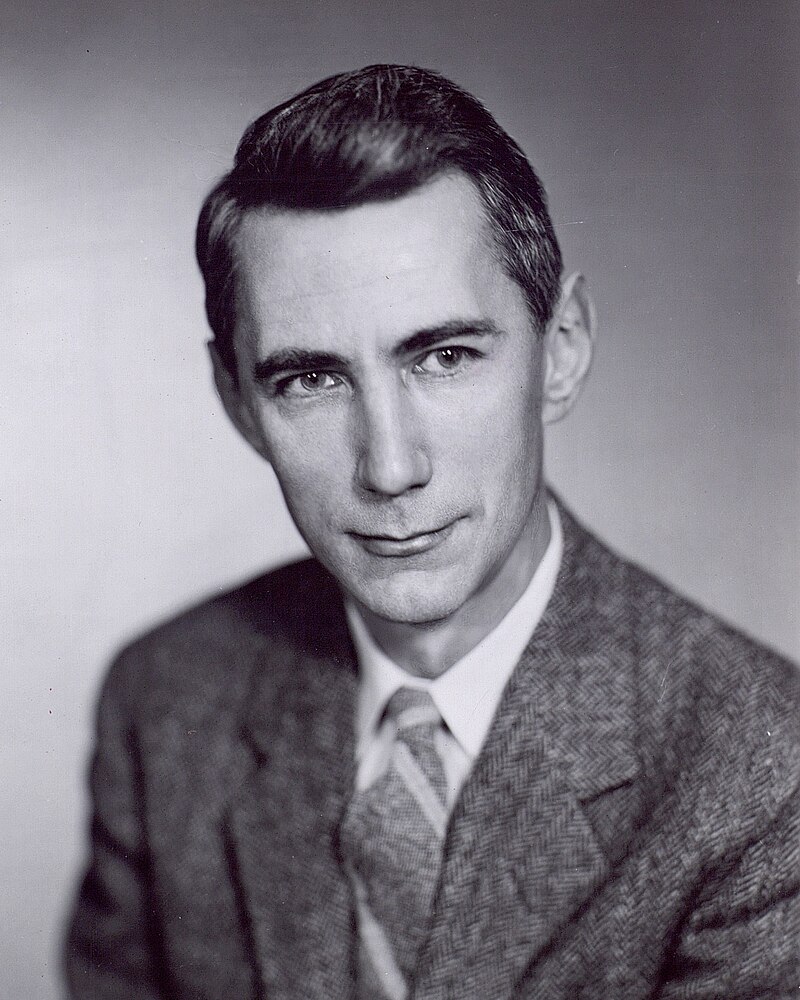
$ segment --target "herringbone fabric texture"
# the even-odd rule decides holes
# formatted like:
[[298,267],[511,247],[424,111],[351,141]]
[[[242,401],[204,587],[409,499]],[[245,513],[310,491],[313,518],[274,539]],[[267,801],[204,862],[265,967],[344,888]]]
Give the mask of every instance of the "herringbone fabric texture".
[[[450,815],[433,910],[409,989],[414,1000],[699,1000],[797,996],[800,929],[800,679],[796,669],[672,593],[590,537],[561,506],[565,550],[556,590],[504,694],[490,733]],[[103,690],[92,776],[92,854],[73,916],[65,957],[70,997],[89,1000],[352,1000],[357,945],[353,891],[341,850],[341,818],[353,794],[358,673],[338,586],[317,563],[307,562],[282,569],[193,609],[130,647],[116,663]]]
[[343,821],[341,841],[354,881],[358,903],[361,956],[361,996],[387,996],[393,1000],[404,998],[429,921],[433,896],[439,873],[442,842],[447,821],[445,772],[435,745],[435,734],[443,722],[428,692],[401,687],[389,701],[385,714],[396,724],[396,735],[387,772],[367,789],[355,792]]

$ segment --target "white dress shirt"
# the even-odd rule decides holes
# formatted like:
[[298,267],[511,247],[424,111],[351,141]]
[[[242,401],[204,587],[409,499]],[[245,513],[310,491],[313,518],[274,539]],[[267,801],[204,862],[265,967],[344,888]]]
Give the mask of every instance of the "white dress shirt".
[[437,678],[430,680],[409,674],[387,657],[374,641],[357,609],[348,602],[346,611],[358,658],[360,677],[356,710],[356,785],[360,790],[368,787],[386,770],[395,736],[394,723],[382,718],[387,702],[398,688],[408,687],[429,691],[446,726],[437,733],[437,748],[442,760],[448,784],[448,805],[452,806],[484,743],[505,687],[552,595],[561,561],[563,540],[559,516],[555,503],[550,499],[548,506],[551,536],[548,546],[527,588],[501,621],[478,645]]

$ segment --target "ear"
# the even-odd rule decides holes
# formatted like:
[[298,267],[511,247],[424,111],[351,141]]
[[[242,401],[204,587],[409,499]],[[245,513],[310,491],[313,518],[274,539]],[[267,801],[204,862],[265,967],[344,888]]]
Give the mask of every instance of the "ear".
[[213,340],[207,344],[212,364],[215,385],[220,399],[229,418],[235,427],[244,438],[265,461],[270,461],[262,433],[249,408],[241,392],[237,378],[223,361]]
[[544,349],[545,370],[544,375],[542,415],[544,423],[554,423],[566,415],[575,403],[589,371],[595,339],[595,310],[582,275],[575,273],[562,283],[561,296],[545,336]]

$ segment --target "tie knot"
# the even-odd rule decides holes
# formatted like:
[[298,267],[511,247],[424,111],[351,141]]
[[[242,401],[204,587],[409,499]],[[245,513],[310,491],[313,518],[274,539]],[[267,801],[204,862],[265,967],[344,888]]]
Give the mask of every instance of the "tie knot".
[[438,726],[441,722],[441,716],[431,696],[428,692],[417,689],[402,687],[394,693],[387,704],[386,711],[386,716],[394,721],[399,733],[418,726]]

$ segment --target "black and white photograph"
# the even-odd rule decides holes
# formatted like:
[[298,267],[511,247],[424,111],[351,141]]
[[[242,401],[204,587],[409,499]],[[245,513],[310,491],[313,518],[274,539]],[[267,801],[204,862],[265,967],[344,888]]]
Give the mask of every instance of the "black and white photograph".
[[0,13],[0,325],[0,523],[4,568],[0,616],[7,657],[0,712],[0,997],[31,1000],[789,1000],[800,988],[800,4],[794,0],[439,2],[80,2],[10,3]]

